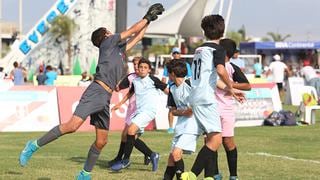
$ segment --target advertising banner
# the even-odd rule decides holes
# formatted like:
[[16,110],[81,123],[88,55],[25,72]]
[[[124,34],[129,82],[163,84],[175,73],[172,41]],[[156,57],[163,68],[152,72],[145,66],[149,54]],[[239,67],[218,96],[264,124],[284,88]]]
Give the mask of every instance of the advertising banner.
[[53,127],[59,124],[59,120],[57,103],[56,90],[54,87],[38,86],[15,86],[5,91],[0,91],[0,131],[4,132],[11,131],[48,131]]

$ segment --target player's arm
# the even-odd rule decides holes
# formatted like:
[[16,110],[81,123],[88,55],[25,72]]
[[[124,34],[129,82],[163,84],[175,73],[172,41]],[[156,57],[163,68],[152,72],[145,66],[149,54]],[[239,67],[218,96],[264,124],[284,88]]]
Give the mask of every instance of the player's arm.
[[192,110],[190,107],[186,109],[179,109],[179,110],[175,108],[170,108],[170,110],[174,116],[184,116],[188,117],[192,116],[193,112],[192,114]]
[[125,78],[124,77],[116,87],[115,90],[117,92],[123,89],[125,89],[129,87],[130,85],[129,76],[132,74],[128,74]]
[[154,82],[155,88],[162,90],[165,94],[169,94],[169,89],[167,88],[167,84],[162,82],[163,81],[160,81],[157,77],[153,76],[150,76],[150,77]]
[[130,50],[134,46],[142,39],[148,26],[146,26],[148,25],[144,26],[142,30],[134,35],[134,36],[130,38],[130,39],[127,43],[126,47],[126,51]]
[[248,80],[245,75],[241,70],[239,67],[232,63],[230,63],[234,70],[233,75],[232,73],[232,77],[234,82],[232,83],[232,87],[236,89],[248,91],[251,90],[251,86]]
[[127,93],[123,99],[114,106],[111,110],[114,111],[120,108],[122,104],[124,104],[127,100],[131,98],[134,93],[134,92],[135,91],[131,90],[133,88],[133,84],[132,86],[128,93]]

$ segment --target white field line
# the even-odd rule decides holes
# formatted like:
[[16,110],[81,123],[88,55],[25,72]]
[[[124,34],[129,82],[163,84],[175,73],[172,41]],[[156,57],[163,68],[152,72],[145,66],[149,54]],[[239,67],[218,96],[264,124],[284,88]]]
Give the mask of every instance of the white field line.
[[263,152],[258,152],[254,153],[247,153],[245,154],[254,155],[262,156],[271,157],[283,159],[295,161],[299,161],[311,163],[320,164],[320,161],[313,160],[303,159],[299,159],[287,156],[278,155],[274,155],[269,153]]

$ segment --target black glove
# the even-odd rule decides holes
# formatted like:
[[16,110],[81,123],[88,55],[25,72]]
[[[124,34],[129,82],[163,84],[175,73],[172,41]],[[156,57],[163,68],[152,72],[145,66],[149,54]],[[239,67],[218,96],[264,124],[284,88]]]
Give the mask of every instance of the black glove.
[[162,13],[165,9],[164,9],[162,4],[160,3],[155,3],[157,4],[152,4],[154,5],[150,6],[146,14],[143,18],[144,20],[145,18],[148,22],[149,24],[152,21],[156,20],[158,15],[161,15]]

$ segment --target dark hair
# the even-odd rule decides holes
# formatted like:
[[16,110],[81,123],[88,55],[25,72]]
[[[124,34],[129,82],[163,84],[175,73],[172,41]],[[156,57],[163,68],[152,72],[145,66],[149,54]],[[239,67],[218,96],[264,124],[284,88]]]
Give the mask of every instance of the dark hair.
[[107,29],[103,27],[101,27],[97,29],[92,33],[91,38],[91,40],[94,46],[98,47],[99,48],[102,42],[105,38],[106,37]]
[[13,64],[13,65],[16,69],[19,65],[17,61],[16,60]]
[[187,74],[187,70],[186,63],[182,60],[173,60],[175,61],[170,61],[167,66],[168,72],[171,73],[173,72],[177,77],[182,78],[186,76]]
[[5,69],[3,67],[0,67],[0,72],[1,72]]
[[218,39],[222,37],[225,29],[225,26],[223,17],[217,14],[218,15],[210,15],[206,16],[202,19],[201,26],[201,27],[204,31],[205,36],[209,39],[212,40]]
[[143,57],[142,57],[139,62],[138,66],[141,66],[139,65],[143,63],[148,64],[149,68],[152,69],[151,64],[151,62],[147,59],[146,59]]
[[47,71],[51,71],[52,70],[52,66],[51,65],[47,65],[46,68]]
[[227,57],[230,59],[234,54],[236,50],[236,45],[235,41],[234,41],[231,39],[226,38],[221,40],[220,40],[219,44],[225,49]]

